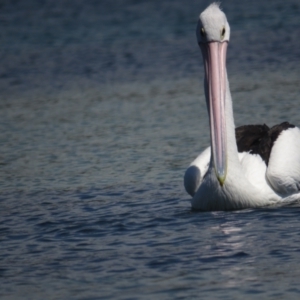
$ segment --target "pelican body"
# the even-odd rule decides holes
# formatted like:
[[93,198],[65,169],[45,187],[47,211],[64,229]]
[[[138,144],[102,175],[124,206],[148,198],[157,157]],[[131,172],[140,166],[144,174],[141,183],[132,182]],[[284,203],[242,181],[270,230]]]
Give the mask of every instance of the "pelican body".
[[224,210],[233,210],[265,206],[292,199],[300,198],[300,129],[287,122],[276,125],[271,128],[265,125],[248,125],[235,128],[233,114],[232,102],[226,68],[226,56],[230,33],[230,28],[225,15],[220,9],[218,4],[213,3],[204,10],[200,15],[196,31],[198,43],[202,53],[205,71],[204,88],[209,119],[210,129],[211,146],[202,152],[191,164],[184,175],[184,183],[186,191],[193,197],[191,202],[192,208],[205,211]]

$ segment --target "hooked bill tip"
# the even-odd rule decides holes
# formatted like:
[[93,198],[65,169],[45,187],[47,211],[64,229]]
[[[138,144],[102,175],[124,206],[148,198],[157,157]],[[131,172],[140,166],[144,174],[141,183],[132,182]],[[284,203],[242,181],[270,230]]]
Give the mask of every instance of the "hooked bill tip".
[[221,187],[223,187],[223,186],[225,182],[225,178],[218,178],[218,182],[219,181]]
[[225,173],[223,169],[221,172],[218,172],[216,169],[216,176],[221,187],[223,187],[224,184],[226,179],[226,171]]

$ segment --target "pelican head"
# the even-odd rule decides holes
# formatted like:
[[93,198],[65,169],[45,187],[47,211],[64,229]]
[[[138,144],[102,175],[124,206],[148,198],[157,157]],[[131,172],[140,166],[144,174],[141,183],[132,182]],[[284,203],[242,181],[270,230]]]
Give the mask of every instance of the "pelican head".
[[213,3],[204,10],[200,15],[198,22],[196,31],[198,43],[201,49],[205,68],[205,92],[207,105],[209,114],[210,124],[212,160],[217,179],[222,187],[225,182],[227,171],[226,119],[225,114],[225,106],[227,82],[226,67],[226,55],[230,32],[230,28],[225,15],[220,9],[218,4]]
[[197,39],[199,45],[211,42],[228,42],[230,37],[230,28],[226,16],[220,8],[218,3],[213,3],[209,6],[200,14],[198,22],[196,31]]

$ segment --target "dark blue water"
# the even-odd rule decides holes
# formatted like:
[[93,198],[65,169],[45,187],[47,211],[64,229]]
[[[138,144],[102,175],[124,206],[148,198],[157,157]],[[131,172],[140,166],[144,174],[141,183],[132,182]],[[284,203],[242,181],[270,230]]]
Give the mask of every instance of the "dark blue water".
[[[202,85],[203,75],[202,61],[195,37],[196,18],[209,2],[201,1],[37,1],[7,1],[0,4],[0,59],[0,253],[1,299],[199,299],[250,299],[256,297],[263,299],[298,299],[300,295],[299,280],[300,246],[299,225],[300,205],[296,203],[286,206],[229,212],[200,213],[191,211],[189,197],[184,191],[182,179],[186,167],[209,142],[208,123]],[[300,126],[298,101],[300,97],[299,70],[300,28],[299,24],[300,6],[297,1],[232,1],[221,3],[231,26],[231,39],[228,51],[228,72],[234,104],[236,125],[265,122],[270,125],[287,120]]]

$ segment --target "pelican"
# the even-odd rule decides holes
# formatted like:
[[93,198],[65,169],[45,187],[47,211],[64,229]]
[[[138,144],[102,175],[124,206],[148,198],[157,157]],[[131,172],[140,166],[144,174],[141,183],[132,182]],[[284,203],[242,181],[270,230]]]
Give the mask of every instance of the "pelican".
[[248,125],[235,128],[233,114],[232,102],[226,68],[226,54],[230,36],[230,28],[225,14],[221,11],[219,4],[213,3],[201,13],[198,21],[196,34],[203,58],[205,71],[204,88],[207,107],[209,118],[211,145],[200,154],[191,164],[185,173],[184,180],[185,189],[192,197],[191,205],[193,209],[208,211],[223,210],[234,210],[272,205],[280,202],[284,202],[288,199],[295,200],[300,198],[300,129],[287,122],[276,125],[270,128],[266,125]]

